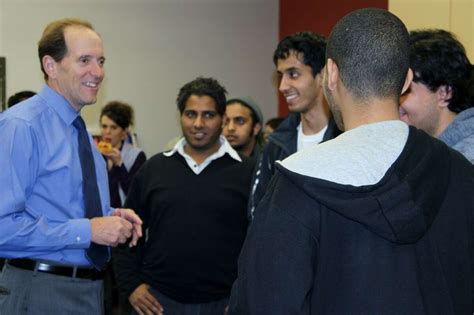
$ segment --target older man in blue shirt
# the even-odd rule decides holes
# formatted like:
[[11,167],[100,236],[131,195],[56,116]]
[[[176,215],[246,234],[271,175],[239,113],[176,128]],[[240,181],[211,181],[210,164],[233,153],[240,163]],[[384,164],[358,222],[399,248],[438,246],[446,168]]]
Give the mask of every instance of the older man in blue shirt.
[[108,246],[114,246],[132,237],[131,245],[135,245],[141,234],[141,220],[131,209],[110,209],[105,162],[93,145],[91,136],[86,132],[84,123],[79,113],[83,106],[95,103],[99,87],[104,77],[104,57],[102,41],[89,22],[77,19],[62,19],[48,25],[39,43],[39,56],[46,84],[38,94],[4,113],[0,119],[0,170],[0,227],[0,256],[8,259],[0,279],[0,314],[19,314],[31,310],[36,314],[56,314],[63,313],[86,314],[102,314],[102,269],[110,255]]

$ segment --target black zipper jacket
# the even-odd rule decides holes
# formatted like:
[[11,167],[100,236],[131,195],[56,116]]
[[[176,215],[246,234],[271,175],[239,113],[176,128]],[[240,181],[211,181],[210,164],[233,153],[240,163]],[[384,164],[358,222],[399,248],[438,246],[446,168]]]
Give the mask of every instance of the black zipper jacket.
[[[249,212],[249,220],[253,218],[255,210],[265,193],[268,185],[275,171],[275,161],[284,159],[297,151],[297,128],[300,123],[300,113],[291,113],[269,137],[268,143],[265,145],[263,153],[257,165],[253,176],[248,208]],[[335,122],[332,117],[328,123],[328,127],[323,138],[323,142],[337,137],[341,132],[337,127]]]
[[443,143],[414,128],[410,128],[409,137],[401,154],[377,184],[361,186],[344,185],[294,172],[277,163],[275,175],[255,214],[239,258],[238,277],[233,287],[230,302],[230,314],[270,314],[274,315],[299,314],[474,314],[474,168],[460,153],[449,148]]

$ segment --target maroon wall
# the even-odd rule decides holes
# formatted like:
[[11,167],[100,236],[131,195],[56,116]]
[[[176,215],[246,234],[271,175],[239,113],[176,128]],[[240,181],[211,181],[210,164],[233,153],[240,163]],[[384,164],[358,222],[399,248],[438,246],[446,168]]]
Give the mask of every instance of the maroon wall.
[[[302,31],[313,31],[323,35],[328,36],[334,24],[342,17],[348,13],[359,8],[372,7],[388,9],[388,0],[280,0],[279,9],[279,34],[280,40],[286,36],[295,32]],[[279,116],[286,116],[288,113],[287,104],[279,92]]]

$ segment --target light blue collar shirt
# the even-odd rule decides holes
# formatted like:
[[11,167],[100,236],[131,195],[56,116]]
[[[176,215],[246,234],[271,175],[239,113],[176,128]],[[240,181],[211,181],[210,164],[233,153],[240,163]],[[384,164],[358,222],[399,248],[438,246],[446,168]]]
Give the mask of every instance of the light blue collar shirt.
[[[0,257],[13,258],[26,257],[32,259],[52,261],[68,265],[85,266],[91,265],[85,255],[85,249],[89,247],[91,240],[91,231],[90,222],[85,216],[82,187],[82,176],[78,148],[78,133],[72,123],[78,114],[64,97],[45,85],[37,95],[6,111],[0,118]],[[95,162],[103,215],[110,215],[107,174],[104,160],[93,144],[92,137],[89,135]]]

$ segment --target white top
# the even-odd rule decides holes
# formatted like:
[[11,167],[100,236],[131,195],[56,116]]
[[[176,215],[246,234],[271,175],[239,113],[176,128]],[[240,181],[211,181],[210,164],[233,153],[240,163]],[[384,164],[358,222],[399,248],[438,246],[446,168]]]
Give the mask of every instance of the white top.
[[398,120],[394,120],[364,125],[345,132],[334,139],[296,153],[281,162],[284,167],[296,173],[337,183],[356,186],[371,185],[380,181],[390,167],[400,155],[408,139],[409,129],[406,124]]
[[238,154],[230,145],[222,134],[219,139],[221,145],[217,151],[208,157],[200,164],[194,161],[194,159],[184,151],[184,145],[187,143],[184,137],[179,140],[173,148],[173,149],[169,151],[164,153],[164,156],[169,157],[177,152],[184,157],[188,165],[192,170],[195,174],[199,174],[213,161],[223,156],[227,153],[234,159],[242,163],[242,160]]
[[322,142],[324,135],[328,127],[327,125],[320,131],[318,133],[309,135],[305,135],[303,132],[302,123],[300,122],[297,128],[298,133],[297,136],[297,151],[299,151],[305,149]]

